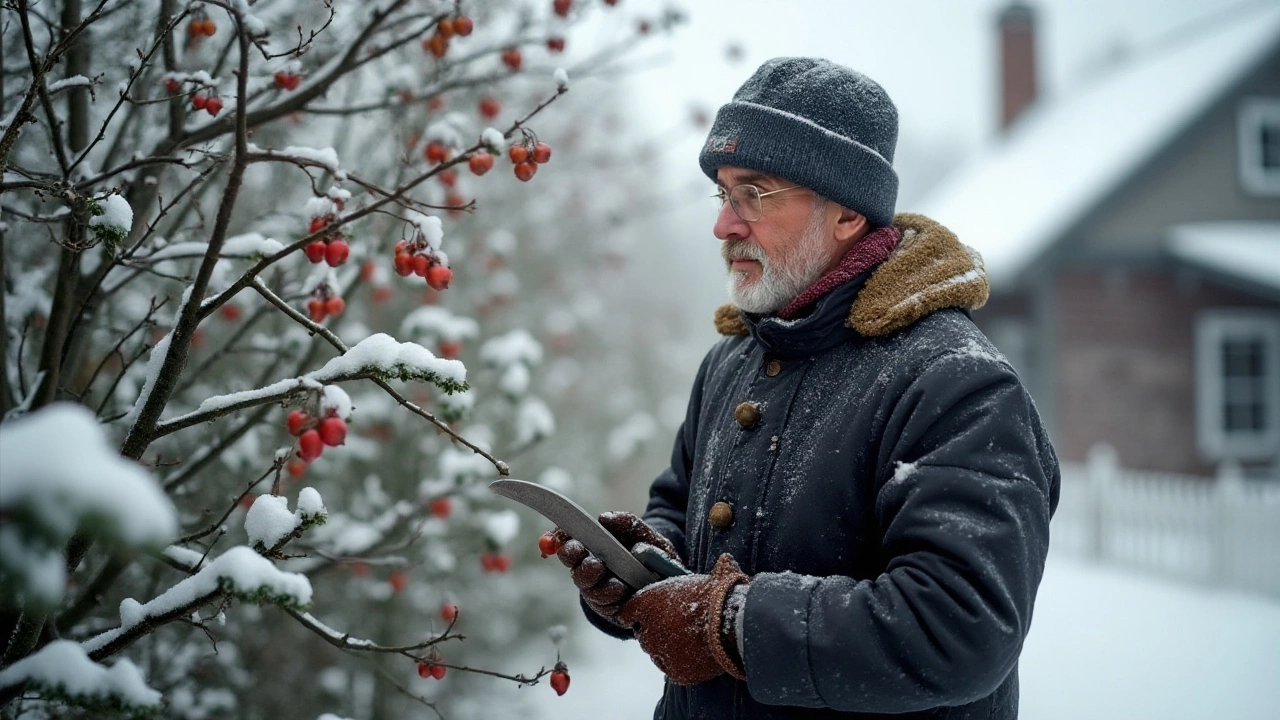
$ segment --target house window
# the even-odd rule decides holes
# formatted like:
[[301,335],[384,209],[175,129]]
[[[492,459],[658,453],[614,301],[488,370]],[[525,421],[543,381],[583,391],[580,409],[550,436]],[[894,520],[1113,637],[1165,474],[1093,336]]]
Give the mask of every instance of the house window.
[[1243,188],[1251,194],[1265,196],[1280,196],[1280,98],[1246,98],[1241,105],[1239,115],[1239,155],[1240,177]]
[[1196,336],[1197,350],[1197,434],[1201,453],[1211,462],[1227,459],[1246,461],[1274,458],[1280,451],[1280,312],[1243,311],[1207,311],[1198,319]]

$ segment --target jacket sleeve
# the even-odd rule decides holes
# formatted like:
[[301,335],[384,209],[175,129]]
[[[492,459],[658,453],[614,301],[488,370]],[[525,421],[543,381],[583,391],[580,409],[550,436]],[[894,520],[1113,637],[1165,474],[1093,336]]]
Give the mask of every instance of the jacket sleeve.
[[878,449],[875,506],[886,570],[874,580],[762,572],[753,578],[746,600],[744,637],[748,690],[761,703],[868,712],[897,713],[964,704],[991,695],[1014,667],[1030,624],[1033,604],[1048,548],[1050,516],[1057,503],[1058,465],[1031,400],[1010,368],[998,359],[969,353],[955,353],[935,358],[891,396],[885,432]]
[[[651,485],[649,503],[642,518],[659,533],[671,541],[684,563],[688,556],[685,535],[685,515],[689,495],[690,479],[696,435],[697,416],[705,375],[710,364],[711,352],[704,359],[695,379],[684,421],[676,434],[669,466],[661,472]],[[590,623],[607,634],[624,639],[635,637],[631,630],[621,628],[601,617],[580,600],[584,612]]]

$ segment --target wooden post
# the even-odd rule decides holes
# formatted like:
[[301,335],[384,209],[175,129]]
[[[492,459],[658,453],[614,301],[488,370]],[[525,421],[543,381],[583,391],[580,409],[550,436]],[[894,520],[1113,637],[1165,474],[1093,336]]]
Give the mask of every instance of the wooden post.
[[1089,507],[1087,552],[1089,557],[1099,560],[1104,559],[1105,554],[1106,520],[1106,511],[1108,488],[1113,485],[1120,468],[1118,454],[1112,445],[1105,443],[1096,443],[1089,448],[1086,462],[1089,491]]
[[1214,544],[1215,555],[1211,578],[1222,585],[1236,585],[1249,586],[1246,578],[1236,577],[1239,570],[1235,550],[1239,545],[1235,528],[1236,515],[1243,502],[1244,490],[1243,474],[1239,464],[1233,460],[1225,460],[1218,466],[1214,497],[1217,511]]

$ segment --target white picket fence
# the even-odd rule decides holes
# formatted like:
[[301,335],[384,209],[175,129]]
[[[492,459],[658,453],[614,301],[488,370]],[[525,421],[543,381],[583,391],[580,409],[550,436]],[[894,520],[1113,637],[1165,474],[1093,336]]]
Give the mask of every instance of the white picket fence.
[[1246,590],[1280,598],[1280,482],[1245,480],[1235,466],[1224,465],[1215,479],[1121,468],[1114,450],[1102,444],[1093,448],[1085,464],[1063,464],[1061,501],[1051,527],[1051,546],[1083,556],[1202,583]]

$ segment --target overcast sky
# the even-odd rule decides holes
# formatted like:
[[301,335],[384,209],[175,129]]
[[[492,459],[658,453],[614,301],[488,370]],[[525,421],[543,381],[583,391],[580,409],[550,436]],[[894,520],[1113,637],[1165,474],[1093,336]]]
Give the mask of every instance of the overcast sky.
[[[711,192],[710,182],[699,185],[696,157],[706,130],[694,130],[688,119],[694,106],[713,113],[764,60],[781,55],[817,55],[862,71],[883,85],[898,107],[901,126],[895,165],[901,180],[898,210],[908,210],[940,177],[995,136],[997,107],[997,53],[995,18],[1006,0],[687,0],[681,4],[689,20],[667,37],[646,45],[637,71],[628,81],[631,116],[638,126],[670,140],[661,154],[670,177],[659,179],[691,199],[689,204],[674,203],[661,221],[661,234],[679,244],[676,256],[695,266],[708,268],[707,290],[690,296],[699,307],[723,301],[718,244],[710,234],[715,210],[702,196]],[[1031,0],[1037,15],[1037,45],[1042,97],[1068,93],[1117,56],[1190,31],[1235,8],[1272,0]],[[618,4],[635,15],[645,6],[634,0]],[[729,47],[741,47],[741,60],[730,60]],[[675,127],[689,128],[685,133],[669,133]]]

